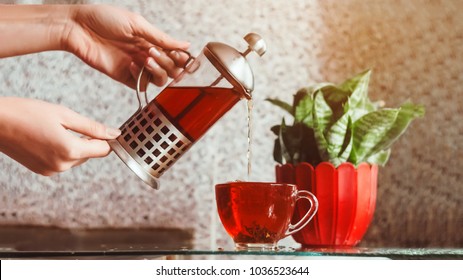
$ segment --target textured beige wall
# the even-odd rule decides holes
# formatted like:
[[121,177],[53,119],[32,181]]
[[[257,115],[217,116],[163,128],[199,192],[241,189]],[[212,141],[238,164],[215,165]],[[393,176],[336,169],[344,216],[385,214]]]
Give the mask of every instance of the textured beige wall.
[[[284,1],[246,0],[228,1],[199,0],[153,1],[108,1],[141,14],[161,29],[174,36],[192,42],[191,53],[198,53],[207,41],[223,41],[240,49],[245,46],[241,37],[249,31],[260,33],[267,41],[269,51],[262,59],[252,56],[250,60],[254,70],[256,83],[254,113],[253,173],[251,179],[269,181],[274,179],[272,153],[273,137],[268,128],[279,122],[284,113],[263,101],[268,97],[277,97],[290,101],[296,90],[311,83],[326,80],[336,82],[369,67],[374,70],[370,92],[371,99],[384,99],[387,105],[395,106],[408,99],[424,104],[427,109],[426,117],[414,123],[402,139],[395,145],[388,166],[380,170],[377,210],[373,223],[362,245],[367,246],[463,246],[463,237],[460,232],[463,225],[463,189],[461,185],[463,149],[462,95],[463,85],[463,19],[459,15],[463,2],[458,0],[412,0]],[[104,159],[92,160],[80,167],[51,178],[35,175],[5,156],[0,154],[0,224],[28,224],[70,227],[172,227],[194,229],[196,242],[204,247],[230,244],[216,214],[213,189],[214,183],[246,178],[246,109],[243,101],[236,106],[163,176],[161,190],[153,191],[142,183],[113,155]],[[96,72],[69,54],[53,52],[0,60],[0,94],[36,98],[65,105],[80,113],[113,126],[121,124],[137,108],[134,92]],[[16,1],[16,3],[40,3],[40,1]],[[43,1],[49,3],[62,3],[66,1]],[[93,1],[69,1],[80,3]]]

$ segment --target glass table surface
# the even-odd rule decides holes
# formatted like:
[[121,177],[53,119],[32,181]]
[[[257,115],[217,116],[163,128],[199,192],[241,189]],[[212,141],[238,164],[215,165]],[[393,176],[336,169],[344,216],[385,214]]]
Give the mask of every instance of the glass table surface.
[[176,250],[161,250],[151,249],[129,250],[114,249],[95,251],[87,251],[83,250],[77,251],[72,250],[66,251],[17,251],[0,248],[0,259],[156,259],[160,258],[175,259],[188,259],[192,258],[199,259],[242,259],[243,257],[261,259],[271,258],[280,259],[284,259],[313,258],[317,259],[340,258],[372,258],[405,259],[409,260],[416,259],[422,259],[463,260],[463,250],[456,248],[359,248],[348,249],[338,248],[322,248],[300,249],[283,248],[273,251],[251,251],[223,250],[219,249],[215,250],[203,250],[191,248],[184,248]]
[[378,258],[401,259],[463,259],[463,248],[375,248],[353,247],[313,247],[309,248],[280,246],[276,250],[260,251],[249,251],[237,250],[233,247],[212,247],[208,248],[193,244],[191,232],[174,229],[115,229],[93,230],[75,230],[51,228],[21,227],[10,227],[0,226],[0,259],[139,259],[251,259],[294,259],[353,258]]

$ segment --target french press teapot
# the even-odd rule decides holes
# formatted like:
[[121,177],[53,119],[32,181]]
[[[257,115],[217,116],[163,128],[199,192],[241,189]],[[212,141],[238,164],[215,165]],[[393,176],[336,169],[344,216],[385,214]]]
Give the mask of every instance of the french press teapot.
[[262,56],[266,50],[266,45],[264,41],[258,34],[250,33],[243,38],[248,44],[248,49],[242,53],[227,45],[219,42],[208,42],[198,57],[194,57],[187,53],[189,57],[181,74],[169,84],[152,100],[148,101],[146,90],[141,91],[141,84],[144,68],[139,75],[136,88],[139,108],[120,128],[121,134],[117,139],[107,141],[112,149],[127,166],[142,180],[155,189],[159,188],[158,178],[184,154],[207,130],[242,98],[250,99],[254,86],[254,77],[249,64],[245,57],[251,50]]

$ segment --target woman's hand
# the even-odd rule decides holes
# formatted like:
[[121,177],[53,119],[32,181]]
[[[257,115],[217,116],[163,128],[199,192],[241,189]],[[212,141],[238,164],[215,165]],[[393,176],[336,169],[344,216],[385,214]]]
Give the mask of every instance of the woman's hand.
[[[89,119],[65,107],[44,102],[39,100],[8,97],[1,97],[0,102],[0,152],[4,153],[36,173],[48,176],[71,168],[84,162],[90,158],[103,157],[109,154],[111,150],[105,139],[114,139],[121,134],[118,129],[109,128],[102,124]],[[73,132],[80,134],[85,137],[80,137]]]
[[153,75],[152,82],[159,86],[165,85],[168,77],[175,78],[181,71],[181,67],[189,57],[185,53],[172,51],[178,49],[187,50],[190,43],[175,40],[156,28],[141,16],[119,8],[103,5],[77,5],[71,9],[70,19],[63,32],[63,44],[65,49],[73,53],[89,65],[114,79],[134,88],[141,67],[145,66]]
[[116,80],[134,88],[141,67],[145,66],[153,75],[152,82],[159,86],[165,85],[168,77],[174,78],[179,74],[188,57],[185,53],[172,50],[178,49],[185,50],[189,48],[189,43],[175,40],[153,26],[141,16],[119,8],[103,5],[0,5],[0,58],[53,50],[65,50],[73,53],[89,65]]

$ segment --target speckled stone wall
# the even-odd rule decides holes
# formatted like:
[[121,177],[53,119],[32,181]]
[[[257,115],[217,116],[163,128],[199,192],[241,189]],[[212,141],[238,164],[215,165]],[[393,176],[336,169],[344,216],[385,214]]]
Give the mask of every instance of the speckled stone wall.
[[[268,128],[280,122],[283,112],[264,101],[268,97],[277,97],[290,101],[296,90],[311,83],[328,80],[336,83],[367,68],[374,70],[369,94],[373,100],[384,99],[387,105],[396,106],[409,98],[427,107],[426,117],[414,123],[401,140],[395,144],[388,166],[380,169],[377,209],[374,220],[362,246],[463,246],[461,231],[463,224],[463,189],[461,185],[463,149],[462,95],[463,85],[463,19],[459,14],[463,7],[463,2],[456,0],[327,1],[305,0],[277,1],[254,0],[219,1],[205,0],[141,1],[107,1],[141,14],[158,27],[171,35],[192,42],[191,52],[197,54],[208,41],[222,41],[243,50],[245,46],[242,36],[251,31],[259,33],[267,40],[268,52],[262,59],[252,55],[249,59],[255,74],[252,174],[248,179],[246,169],[247,130],[245,101],[238,104],[162,177],[160,191],[154,191],[137,179],[114,154],[102,159],[96,159],[65,173],[49,178],[34,174],[4,155],[0,155],[0,224],[26,224],[92,228],[105,227],[172,227],[195,230],[195,243],[205,247],[229,246],[231,241],[223,230],[216,212],[213,187],[215,183],[239,179],[267,181],[274,181],[273,136]],[[17,96],[40,99],[67,106],[84,115],[113,126],[118,126],[132,114],[137,105],[134,92],[93,70],[68,53],[51,52],[0,60],[0,96]],[[2,1],[12,3],[41,3],[41,1]],[[92,3],[96,1],[69,1],[68,3]],[[44,3],[67,3],[51,0]],[[289,238],[284,244],[293,244]]]

